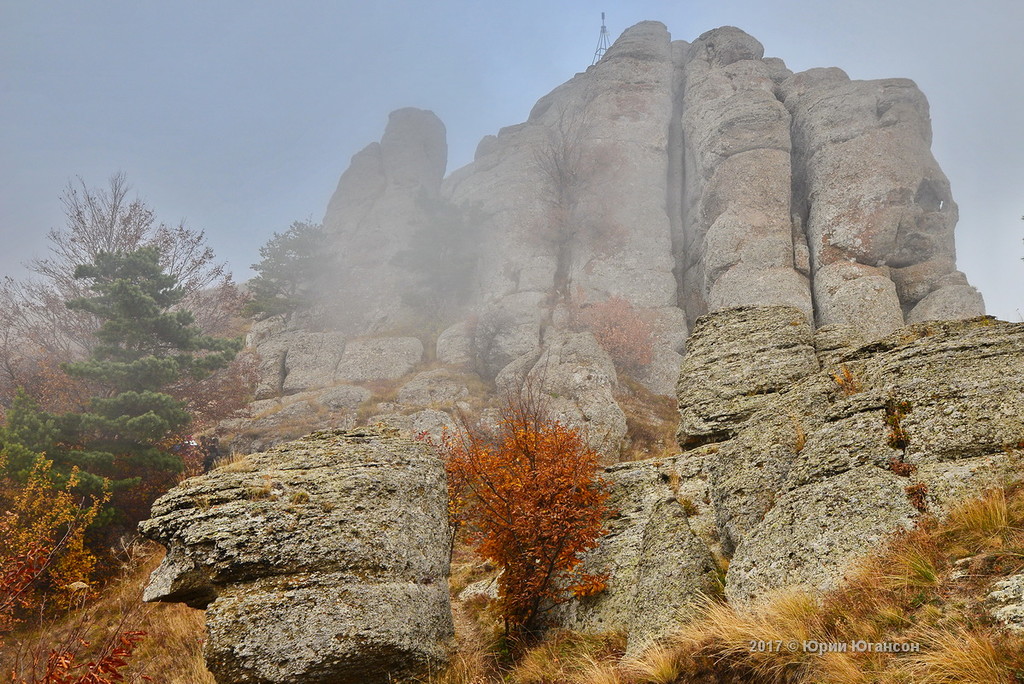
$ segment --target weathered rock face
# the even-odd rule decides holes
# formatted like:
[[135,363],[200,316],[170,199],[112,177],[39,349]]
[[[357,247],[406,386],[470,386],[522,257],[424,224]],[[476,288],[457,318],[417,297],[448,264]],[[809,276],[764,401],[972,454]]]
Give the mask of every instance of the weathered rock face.
[[[607,467],[615,513],[608,521],[609,532],[586,558],[587,570],[610,574],[606,592],[563,605],[557,615],[560,625],[589,632],[627,631],[629,651],[640,650],[645,642],[669,634],[687,620],[700,594],[716,590],[714,554],[730,559],[724,583],[725,596],[736,605],[753,604],[784,588],[822,592],[836,587],[848,569],[899,530],[912,526],[924,509],[940,513],[945,506],[1008,480],[1024,463],[1024,326],[981,318],[907,326],[870,345],[852,347],[834,326],[814,333],[801,308],[780,306],[735,308],[706,315],[697,321],[678,382],[681,455]],[[1012,625],[1019,621],[1019,581],[1013,579],[988,598],[994,615]]]
[[508,366],[498,375],[497,384],[502,391],[514,392],[526,381],[542,393],[551,418],[578,430],[587,437],[589,443],[602,454],[604,463],[615,463],[619,458],[623,439],[627,429],[625,415],[612,394],[617,386],[617,374],[612,361],[589,332],[565,332],[550,340],[543,354],[527,354]]
[[[452,424],[448,413],[468,388],[538,380],[559,419],[585,428],[612,462],[628,427],[616,394],[634,382],[666,395],[678,376],[681,458],[609,472],[626,513],[587,562],[614,575],[608,593],[563,607],[565,624],[585,629],[620,628],[631,632],[630,647],[668,631],[714,578],[709,547],[732,558],[725,590],[732,600],[749,603],[773,588],[795,585],[824,590],[879,539],[914,520],[923,502],[933,506],[991,480],[1013,460],[1002,448],[1021,440],[1021,329],[979,318],[984,302],[956,268],[953,232],[958,214],[947,181],[932,156],[927,101],[908,80],[852,81],[838,68],[793,73],[742,30],[724,26],[688,42],[672,40],[664,25],[644,21],[625,32],[600,61],[539,100],[527,120],[483,139],[473,162],[445,177],[444,126],[428,111],[394,112],[382,139],[354,156],[324,217],[340,267],[336,287],[322,298],[325,315],[302,322],[259,324],[251,339],[264,360],[259,398],[275,399],[300,418],[328,408],[325,393],[360,382],[377,392],[376,403],[344,389],[330,409],[330,420],[352,421],[354,412],[433,434]],[[402,257],[425,236],[441,238],[442,214],[466,229],[476,250],[465,269],[470,295],[428,324],[403,295],[422,283],[408,274]],[[606,339],[586,331],[578,312],[622,298],[654,330],[652,363],[625,372]],[[677,491],[700,491],[699,515],[689,515]],[[892,460],[917,467],[909,478],[894,471]]]
[[180,602],[206,610],[209,639],[205,647],[206,664],[219,682],[295,682],[368,683],[401,680],[447,659],[453,629],[447,582],[448,568],[447,492],[443,464],[430,447],[377,430],[318,432],[182,483],[154,503],[152,518],[140,525],[141,533],[169,548],[165,559],[150,579],[144,599]]
[[[474,286],[436,340],[437,358],[447,364],[474,368],[489,380],[525,355],[541,353],[555,333],[573,327],[564,309],[622,297],[655,326],[653,363],[633,378],[655,391],[668,394],[691,322],[705,313],[748,304],[796,306],[814,326],[837,325],[850,344],[865,343],[907,323],[982,315],[984,302],[956,269],[953,230],[958,215],[946,179],[930,153],[931,135],[927,101],[909,80],[851,81],[839,68],[814,69],[794,75],[779,58],[765,58],[759,41],[733,26],[711,30],[690,43],[672,40],[662,23],[643,22],[625,31],[600,61],[539,100],[527,120],[483,139],[473,162],[445,177],[445,128],[431,112],[407,108],[393,113],[381,141],[356,154],[341,180],[324,218],[339,265],[335,292],[326,293],[315,325],[350,336],[423,326],[422,315],[402,297],[423,284],[411,276],[403,259],[423,235],[446,229],[435,210],[439,202],[461,216],[477,249],[473,264],[459,262]],[[329,376],[334,383],[356,380],[338,357],[345,347],[326,332],[312,338],[290,330],[259,346],[265,362],[260,397],[304,391]],[[429,347],[437,331],[420,335]]]
[[1010,577],[993,585],[993,591],[987,596],[986,601],[989,611],[993,618],[1015,632],[1024,632],[1024,574],[1018,574]]
[[[780,94],[792,116],[794,185],[810,251],[818,324],[856,324],[864,327],[863,340],[875,338],[907,322],[926,321],[929,317],[952,318],[983,314],[981,298],[955,270],[953,232],[958,213],[947,180],[930,153],[931,131],[927,100],[911,80],[851,81],[840,69],[814,69],[787,79],[780,87]],[[924,303],[922,312],[913,312]]]
[[684,228],[685,257],[684,293],[690,314],[749,304],[787,304],[801,308],[810,319],[813,310],[807,272],[797,271],[794,252],[805,243],[792,224],[790,115],[774,93],[780,69],[762,59],[763,47],[750,36],[737,29],[728,27],[704,34],[688,48],[683,65],[682,122],[685,149]]
[[406,308],[401,297],[413,285],[405,271],[395,263],[396,255],[409,248],[413,235],[429,221],[429,204],[437,198],[447,163],[446,131],[443,124],[432,112],[406,107],[392,113],[381,141],[370,145],[354,156],[350,168],[342,175],[323,222],[325,230],[333,236],[338,265],[337,289],[344,296],[326,298],[325,307],[336,326],[347,332],[373,332],[390,327],[401,321]]
[[[681,445],[714,442],[715,455],[706,469],[723,548],[733,555],[726,584],[727,597],[742,603],[757,600],[773,589],[798,586],[821,591],[833,587],[850,563],[869,552],[882,538],[913,523],[923,506],[938,506],[991,485],[1020,462],[1011,446],[1021,443],[1024,431],[1024,326],[985,318],[918,325],[900,329],[873,344],[816,357],[814,347],[829,348],[812,337],[796,308],[737,309],[709,315],[699,321],[680,377]],[[769,345],[752,332],[765,329]],[[832,331],[824,328],[818,336],[827,340]],[[720,345],[702,344],[702,340],[722,340]]]
[[585,564],[587,572],[608,575],[606,590],[592,597],[571,601],[558,607],[556,619],[562,627],[589,632],[625,632],[628,637],[628,653],[639,653],[652,640],[670,632],[692,614],[696,595],[713,593],[717,578],[714,560],[708,547],[708,540],[700,537],[702,526],[697,518],[708,518],[693,510],[695,499],[702,508],[707,485],[702,479],[698,460],[674,458],[661,461],[617,464],[606,469],[603,477],[611,493],[609,505],[615,512],[597,549],[588,554]]

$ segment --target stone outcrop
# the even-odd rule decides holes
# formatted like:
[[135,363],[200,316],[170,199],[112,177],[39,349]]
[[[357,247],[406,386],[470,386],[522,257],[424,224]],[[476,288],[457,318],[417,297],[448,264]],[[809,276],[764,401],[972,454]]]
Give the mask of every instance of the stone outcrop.
[[[679,382],[679,401],[683,419],[679,439],[684,449],[712,442],[715,453],[706,470],[723,549],[733,555],[726,581],[726,595],[738,604],[757,601],[775,589],[798,587],[821,591],[834,587],[848,567],[896,530],[911,525],[923,508],[936,508],[997,483],[1021,463],[1014,448],[1024,437],[1024,326],[980,318],[903,327],[870,345],[815,357],[815,347],[828,348],[829,328],[812,337],[798,308],[772,307],[723,311],[700,319]],[[766,330],[764,339],[754,329]]]
[[336,252],[338,265],[335,286],[343,296],[328,298],[324,306],[334,325],[348,333],[378,332],[400,323],[410,313],[402,297],[413,285],[404,269],[396,263],[396,255],[408,249],[415,233],[424,229],[431,219],[430,206],[437,199],[447,164],[446,128],[433,112],[412,108],[393,111],[380,142],[371,144],[354,156],[350,166],[342,175],[328,206],[323,224],[333,243],[325,247]]
[[547,411],[551,418],[576,429],[586,436],[590,444],[602,454],[605,464],[618,461],[627,428],[625,414],[615,399],[614,392],[617,387],[617,375],[613,362],[589,332],[565,332],[550,340],[542,354],[527,354],[505,368],[497,379],[498,391],[515,393],[526,383],[543,396]]
[[448,562],[447,494],[443,464],[428,445],[401,439],[384,430],[320,432],[251,456],[179,485],[155,502],[151,519],[140,524],[141,534],[168,547],[166,558],[153,574],[144,594],[147,601],[173,601],[205,609],[209,638],[204,648],[207,665],[219,682],[281,682],[382,683],[409,676],[447,660],[453,629],[447,582]]
[[994,584],[986,600],[990,615],[996,620],[1015,632],[1024,632],[1024,574],[1017,574]]
[[837,67],[792,73],[779,58],[767,57],[757,39],[732,26],[708,31],[691,42],[673,41],[662,23],[643,22],[626,30],[599,62],[539,99],[524,123],[504,128],[480,142],[474,161],[446,176],[445,128],[433,113],[410,108],[393,112],[381,141],[358,152],[341,178],[323,219],[339,274],[310,322],[294,323],[255,344],[263,359],[260,398],[365,378],[398,377],[410,369],[404,360],[384,354],[372,370],[348,361],[350,338],[424,328],[424,313],[406,300],[424,284],[408,269],[410,251],[444,237],[454,220],[468,231],[458,239],[476,247],[469,262],[458,261],[470,293],[429,324],[443,328],[419,336],[443,364],[477,371],[488,381],[526,356],[537,356],[574,325],[572,310],[620,296],[637,309],[655,330],[652,364],[630,374],[652,391],[669,394],[692,322],[703,314],[743,305],[796,306],[813,326],[837,326],[833,334],[852,346],[870,341],[908,323],[973,317],[985,311],[980,295],[956,269],[953,231],[958,213],[947,180],[930,152],[931,134],[927,100],[913,82],[903,79],[852,81]]
[[840,69],[814,69],[785,79],[779,92],[792,117],[794,187],[809,249],[818,324],[856,324],[862,328],[862,340],[870,340],[903,325],[935,318],[955,318],[984,313],[980,296],[954,268],[953,230],[958,215],[947,180],[930,153],[931,131],[927,100],[911,80],[852,81]]
[[[595,572],[611,572],[608,592],[561,608],[563,624],[585,630],[624,629],[631,649],[670,630],[690,608],[693,596],[719,582],[713,554],[731,558],[724,588],[731,601],[751,604],[776,588],[798,586],[818,591],[835,586],[849,565],[892,532],[912,524],[922,511],[991,483],[1015,463],[1016,451],[1003,448],[1024,439],[1021,328],[984,318],[982,297],[956,268],[953,233],[958,214],[947,181],[932,155],[928,102],[913,82],[903,79],[856,81],[834,67],[794,73],[742,30],[723,26],[689,41],[674,41],[661,23],[644,22],[625,31],[600,61],[538,100],[526,121],[483,138],[472,163],[445,176],[445,128],[432,113],[410,109],[395,111],[381,140],[354,156],[324,216],[339,274],[315,313],[255,325],[250,341],[262,358],[259,399],[277,402],[234,426],[318,418],[347,426],[359,416],[437,435],[482,387],[513,389],[526,378],[540,385],[558,419],[587,430],[610,463],[618,458],[628,422],[617,399],[638,388],[669,395],[677,378],[682,456],[611,468],[607,474],[622,510],[606,540],[586,560]],[[450,238],[452,224],[475,250],[464,264],[462,297],[429,313],[412,305],[407,295],[426,282],[408,269],[410,249]],[[653,330],[651,364],[625,369],[606,339],[587,330],[580,312],[619,297]]]
[[[684,624],[700,595],[720,588],[714,557],[730,560],[724,578],[725,595],[734,606],[757,604],[777,590],[802,589],[816,594],[837,587],[847,571],[896,532],[913,526],[924,511],[941,513],[946,506],[1008,481],[1024,464],[1024,327],[983,317],[902,327],[876,342],[858,347],[836,341],[850,339],[832,326],[815,333],[801,308],[777,306],[736,308],[709,314],[697,320],[678,384],[681,455],[607,467],[604,477],[611,488],[614,514],[608,521],[609,532],[586,558],[588,571],[609,574],[607,591],[562,605],[557,614],[560,625],[589,632],[625,631],[630,653]],[[988,600],[993,615],[1012,626],[1020,622],[1019,577],[998,585]]]
[[694,599],[699,594],[712,594],[718,581],[715,562],[709,549],[709,539],[699,535],[708,533],[709,510],[704,504],[706,488],[698,461],[674,459],[620,464],[606,468],[603,478],[611,493],[608,506],[615,511],[597,548],[588,555],[584,566],[587,572],[608,575],[607,588],[595,596],[569,602],[558,607],[556,619],[562,627],[589,632],[619,632],[627,634],[627,653],[639,653],[654,639],[672,631],[693,614]]
[[792,224],[790,115],[774,93],[780,74],[777,65],[764,61],[762,44],[738,29],[728,27],[704,34],[688,47],[682,67],[682,135],[686,143],[684,200],[684,297],[691,317],[706,311],[751,304],[784,304],[797,306],[811,319],[813,312],[808,272],[796,269],[796,252],[805,243]]

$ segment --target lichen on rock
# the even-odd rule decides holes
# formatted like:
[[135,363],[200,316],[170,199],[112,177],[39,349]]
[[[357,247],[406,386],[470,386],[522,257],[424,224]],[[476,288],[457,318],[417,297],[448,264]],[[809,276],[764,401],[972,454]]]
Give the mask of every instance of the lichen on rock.
[[205,610],[209,638],[204,649],[207,665],[219,682],[281,682],[382,683],[409,676],[447,661],[453,632],[448,585],[447,490],[443,464],[429,445],[400,438],[386,430],[321,431],[262,453],[251,454],[206,475],[186,480],[155,502],[151,519],[140,524],[140,533],[168,547],[167,556],[149,580],[145,600],[180,602]]

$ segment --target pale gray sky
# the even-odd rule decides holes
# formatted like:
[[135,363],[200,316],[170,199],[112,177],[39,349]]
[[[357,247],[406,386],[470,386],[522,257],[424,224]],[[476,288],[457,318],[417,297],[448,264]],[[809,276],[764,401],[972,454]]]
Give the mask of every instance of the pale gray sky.
[[91,186],[102,186],[113,172],[122,171],[162,220],[204,229],[217,252],[244,280],[262,242],[297,219],[319,219],[350,156],[382,133],[389,111],[406,105],[434,110],[448,126],[450,171],[470,161],[480,137],[524,120],[538,98],[591,63],[603,10],[612,36],[644,18],[665,22],[674,38],[690,40],[714,26],[735,25],[752,34],[793,70],[838,65],[854,78],[911,77],[931,100],[935,154],[949,177],[961,214],[958,234],[959,266],[984,293],[991,313],[1016,321],[1024,310],[1024,191],[1024,2],[1017,0],[727,0],[600,2],[577,0],[492,3],[379,0],[372,2],[195,0],[161,3],[132,0],[0,0],[0,274],[21,275],[19,264],[44,251],[46,230],[62,224],[59,196],[68,180],[80,176]]

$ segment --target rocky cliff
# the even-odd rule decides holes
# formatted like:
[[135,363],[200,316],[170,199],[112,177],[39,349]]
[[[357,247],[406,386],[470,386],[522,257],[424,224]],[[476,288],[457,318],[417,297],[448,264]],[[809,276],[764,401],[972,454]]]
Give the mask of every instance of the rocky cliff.
[[[672,39],[663,24],[645,21],[625,31],[600,61],[537,101],[527,121],[483,138],[472,163],[445,176],[445,127],[432,112],[406,108],[392,114],[382,139],[358,153],[342,176],[324,219],[338,267],[316,310],[258,323],[250,340],[264,359],[259,399],[300,397],[305,415],[335,411],[318,400],[323,389],[342,383],[401,379],[418,364],[434,361],[492,382],[504,371],[529,372],[569,336],[590,332],[598,345],[577,339],[575,347],[591,350],[570,363],[566,378],[591,372],[610,397],[633,379],[657,394],[671,395],[691,325],[703,314],[747,304],[796,306],[812,328],[831,324],[849,345],[874,340],[907,323],[982,315],[982,297],[956,268],[953,233],[958,213],[947,180],[930,152],[931,132],[927,100],[910,80],[852,81],[837,67],[793,74],[779,58],[764,58],[762,44],[736,27],[711,30],[690,43]],[[587,313],[622,305],[643,322],[646,350],[640,363],[623,364]],[[612,444],[623,435],[623,415],[609,408],[595,427]],[[585,417],[594,411],[579,403],[569,412]],[[552,392],[569,397],[571,388],[552,387]],[[352,410],[334,418],[351,422]]]
[[[840,325],[813,329],[800,307],[733,307],[698,318],[678,380],[679,450],[669,456],[608,466],[604,472],[614,509],[599,545],[584,558],[587,571],[607,576],[607,587],[596,595],[568,601],[552,612],[556,624],[582,632],[627,634],[627,653],[634,654],[685,624],[705,595],[723,595],[733,606],[755,606],[783,590],[803,590],[817,596],[839,586],[849,571],[893,536],[929,514],[942,516],[951,504],[1018,478],[1024,463],[1024,326],[986,317],[908,325],[866,345],[849,345]],[[168,556],[151,579],[146,598],[206,607],[210,635],[206,659],[219,681],[382,681],[444,660],[453,628],[447,588],[449,542],[443,467],[427,443],[399,439],[393,431],[319,432],[185,482],[157,501],[142,533],[168,546]],[[995,619],[1020,625],[1020,577],[996,585],[989,599]]]
[[[274,448],[273,444],[317,428],[386,422],[408,433],[440,434],[460,412],[487,420],[488,399],[527,380],[541,388],[556,419],[582,428],[604,455],[615,513],[599,546],[585,558],[589,572],[608,575],[607,590],[554,609],[557,624],[585,632],[626,632],[630,654],[685,623],[700,595],[722,592],[733,605],[754,605],[780,588],[825,592],[889,536],[1020,469],[1024,435],[1024,326],[985,318],[981,297],[956,268],[953,233],[958,211],[933,155],[927,101],[909,80],[853,81],[835,67],[794,74],[739,28],[717,28],[691,42],[673,41],[663,25],[646,21],[626,31],[599,62],[540,99],[526,121],[481,140],[473,163],[446,176],[445,127],[431,112],[406,108],[393,113],[382,138],[353,157],[323,218],[337,270],[315,308],[257,322],[248,340],[262,358],[260,385],[249,413],[220,425],[238,451],[264,451],[178,487],[159,500],[142,531],[170,549],[151,582],[147,597],[206,607],[210,636],[206,657],[219,681],[383,681],[445,660],[453,631],[446,581],[449,561],[443,468],[428,446],[380,429],[322,433]],[[656,458],[620,463],[626,441],[639,441],[638,416],[671,394],[678,403],[678,447],[645,437]],[[991,600],[1019,617],[1017,581]]]
[[[611,575],[606,592],[565,606],[560,617],[563,625],[591,632],[627,631],[633,652],[685,622],[699,594],[722,590],[731,604],[741,606],[765,602],[775,591],[800,589],[819,595],[838,586],[849,569],[898,531],[911,528],[926,513],[941,515],[948,505],[1019,477],[1024,456],[1024,324],[1002,323],[986,317],[906,326],[866,346],[837,348],[835,326],[814,330],[796,307],[742,307],[709,314],[697,320],[678,383],[680,455],[608,467],[606,477],[612,486],[618,514],[609,522],[611,532],[587,559],[589,570]],[[716,590],[714,555],[726,570]]]

